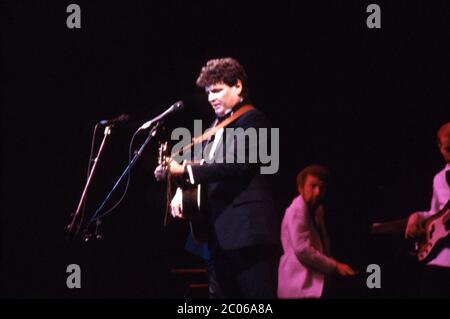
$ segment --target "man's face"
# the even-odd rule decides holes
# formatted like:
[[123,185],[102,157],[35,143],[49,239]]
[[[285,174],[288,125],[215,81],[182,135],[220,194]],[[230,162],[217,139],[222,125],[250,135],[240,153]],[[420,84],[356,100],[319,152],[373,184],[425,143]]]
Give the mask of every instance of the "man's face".
[[450,163],[450,136],[446,135],[448,136],[441,136],[439,140],[440,140],[439,149],[444,159],[447,163]]
[[326,189],[326,184],[315,176],[307,175],[304,185],[299,187],[298,189],[304,200],[309,207],[314,209],[320,204],[321,204],[325,195]]
[[217,116],[223,116],[237,104],[242,100],[240,94],[242,91],[242,85],[239,80],[234,86],[230,86],[224,83],[216,83],[206,87],[206,94],[207,92],[209,102],[212,106]]

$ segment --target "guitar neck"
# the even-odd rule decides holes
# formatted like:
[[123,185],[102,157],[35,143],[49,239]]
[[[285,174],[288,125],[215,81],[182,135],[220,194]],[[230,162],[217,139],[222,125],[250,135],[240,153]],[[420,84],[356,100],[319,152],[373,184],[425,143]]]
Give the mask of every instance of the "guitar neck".
[[374,222],[371,226],[371,233],[374,234],[399,234],[404,232],[406,228],[408,218],[403,218],[405,219],[401,219],[387,222],[375,223]]

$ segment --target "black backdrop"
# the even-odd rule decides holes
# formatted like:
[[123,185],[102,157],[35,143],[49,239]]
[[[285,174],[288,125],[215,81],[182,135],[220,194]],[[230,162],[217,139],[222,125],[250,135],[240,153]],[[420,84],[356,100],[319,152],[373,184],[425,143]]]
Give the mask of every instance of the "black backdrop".
[[[4,297],[127,297],[160,298],[183,296],[184,279],[169,272],[173,268],[201,266],[200,261],[183,251],[187,225],[177,222],[163,228],[163,188],[152,179],[156,156],[156,143],[149,144],[133,171],[127,198],[103,223],[103,240],[96,242],[66,241],[64,228],[77,205],[85,179],[92,129],[98,120],[126,113],[132,118],[126,125],[114,127],[103,154],[89,194],[87,212],[92,214],[127,164],[128,142],[137,127],[181,98],[187,107],[170,122],[171,127],[190,126],[194,118],[210,120],[212,115],[204,93],[195,86],[196,76],[207,59],[233,55],[247,68],[253,102],[269,116],[274,127],[280,127],[280,170],[271,177],[280,218],[295,194],[295,176],[300,169],[309,163],[323,163],[334,173],[329,200],[329,223],[335,255],[364,272],[369,263],[379,263],[384,271],[383,288],[375,293],[350,284],[341,296],[362,297],[404,297],[413,293],[418,272],[416,264],[407,258],[400,237],[373,237],[367,231],[371,221],[397,219],[429,206],[433,175],[444,166],[435,144],[435,132],[440,125],[449,120],[448,94],[450,14],[446,1],[376,1],[381,7],[382,29],[372,31],[366,27],[368,1],[244,1],[240,2],[204,1],[77,1],[81,8],[81,29],[67,29],[66,24],[68,1],[13,1],[2,5],[2,178],[1,269]],[[82,289],[70,290],[66,287],[66,266],[72,263],[80,264],[82,271]],[[141,144],[145,135],[139,135],[135,145]]]

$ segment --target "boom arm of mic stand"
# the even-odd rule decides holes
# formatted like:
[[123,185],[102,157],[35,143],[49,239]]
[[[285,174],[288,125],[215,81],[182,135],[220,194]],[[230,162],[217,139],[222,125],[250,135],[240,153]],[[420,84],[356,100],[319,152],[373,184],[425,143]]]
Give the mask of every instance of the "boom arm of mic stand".
[[[107,126],[104,131],[104,136],[97,155],[94,160],[94,163],[91,169],[87,180],[83,191],[77,208],[75,214],[74,214],[71,222],[67,227],[68,233],[69,237],[75,225],[82,208],[82,206],[86,199],[87,192],[89,187],[97,165],[99,161],[100,156],[103,150],[107,137],[111,132],[111,127]],[[78,230],[81,225],[79,223],[77,226],[77,232],[79,231]]]
[[91,219],[85,229],[86,233],[89,227],[93,222],[97,222],[103,216],[99,216],[99,214],[105,206],[108,201],[118,186],[123,180],[124,178],[129,172],[141,155],[145,146],[150,142],[151,138],[155,136],[157,128],[159,127],[162,121],[159,121],[151,130],[148,136],[138,151],[134,156],[121,175],[107,196],[99,207],[93,215]]

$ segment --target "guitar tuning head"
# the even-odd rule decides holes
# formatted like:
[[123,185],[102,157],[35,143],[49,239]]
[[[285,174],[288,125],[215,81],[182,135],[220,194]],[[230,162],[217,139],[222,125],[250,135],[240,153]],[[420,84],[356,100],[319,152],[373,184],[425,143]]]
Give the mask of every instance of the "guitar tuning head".
[[163,166],[167,166],[167,160],[168,156],[167,155],[168,143],[167,141],[163,143],[161,142],[160,141],[159,149],[158,164]]

